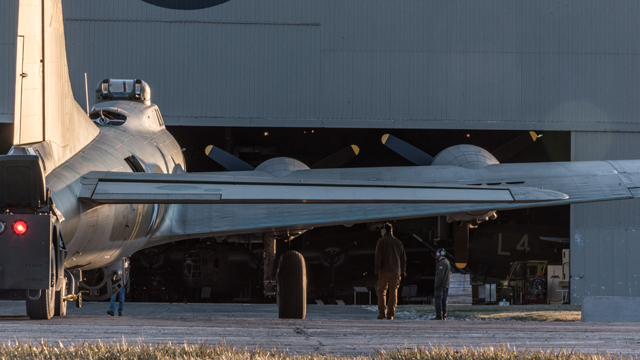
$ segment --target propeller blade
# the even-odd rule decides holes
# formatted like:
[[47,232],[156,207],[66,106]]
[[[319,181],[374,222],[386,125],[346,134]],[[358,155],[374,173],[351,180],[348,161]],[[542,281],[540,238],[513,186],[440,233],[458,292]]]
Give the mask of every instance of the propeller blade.
[[357,246],[357,242],[354,241],[344,247],[337,252],[336,255],[341,255],[346,253],[353,248]]
[[233,171],[245,171],[254,170],[254,167],[240,159],[236,157],[213,145],[206,146],[205,152],[209,157],[228,170]]
[[406,142],[394,136],[389,134],[382,135],[382,143],[389,148],[408,160],[412,162],[417,165],[422,166],[430,165],[434,159],[430,155],[425,152]]
[[532,131],[527,132],[529,133],[524,134],[513,140],[505,144],[491,153],[499,162],[506,161],[514,156],[535,142],[542,135],[538,135]]
[[359,153],[359,148],[355,145],[350,145],[327,157],[321,160],[312,166],[311,169],[337,168],[353,158]]
[[[407,228],[401,225],[398,226],[405,231],[410,234],[424,246],[431,250],[431,257],[435,259],[436,257],[435,253],[437,249],[430,245],[416,234]],[[459,272],[465,274],[469,274],[472,272],[468,269],[464,268],[459,268],[456,264],[451,254],[447,252],[446,257],[450,262],[453,267]]]

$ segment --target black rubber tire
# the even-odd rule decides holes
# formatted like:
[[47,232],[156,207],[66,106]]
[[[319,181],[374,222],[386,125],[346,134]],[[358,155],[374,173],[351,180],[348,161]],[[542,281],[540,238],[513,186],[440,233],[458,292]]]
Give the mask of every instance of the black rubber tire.
[[27,297],[26,304],[27,316],[28,314],[29,318],[34,320],[51,319],[54,315],[55,309],[55,294],[56,296],[55,286],[52,286],[55,282],[56,277],[55,272],[56,269],[55,258],[52,250],[51,267],[51,280],[49,289],[42,289],[40,296],[37,300],[29,300]]
[[280,257],[277,274],[277,300],[279,311],[279,318],[298,319],[304,319],[306,315],[307,291],[306,265],[303,257],[300,253],[293,251],[288,251]]
[[66,316],[67,306],[67,302],[63,300],[67,293],[66,284],[66,280],[64,287],[63,285],[60,291],[56,291],[55,296],[55,309],[54,316]]

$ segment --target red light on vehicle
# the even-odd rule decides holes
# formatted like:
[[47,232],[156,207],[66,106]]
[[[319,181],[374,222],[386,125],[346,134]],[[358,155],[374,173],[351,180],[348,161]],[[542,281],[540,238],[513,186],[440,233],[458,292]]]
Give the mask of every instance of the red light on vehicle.
[[18,220],[13,223],[13,229],[14,233],[20,236],[25,234],[27,232],[28,228],[26,222],[22,220]]

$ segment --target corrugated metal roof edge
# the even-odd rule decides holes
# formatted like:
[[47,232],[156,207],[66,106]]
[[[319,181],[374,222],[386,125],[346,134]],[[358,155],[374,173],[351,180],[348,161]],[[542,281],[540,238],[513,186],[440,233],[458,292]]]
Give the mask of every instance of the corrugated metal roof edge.
[[442,129],[495,130],[528,130],[551,131],[577,131],[600,132],[640,132],[640,124],[636,122],[616,123],[597,122],[599,123],[563,122],[548,122],[516,121],[458,120],[450,119],[440,120],[418,119],[303,119],[283,119],[248,117],[244,118],[224,117],[187,117],[163,115],[166,125],[171,126],[201,126],[224,127],[280,127],[303,128],[313,127],[320,128],[370,128],[393,129]]

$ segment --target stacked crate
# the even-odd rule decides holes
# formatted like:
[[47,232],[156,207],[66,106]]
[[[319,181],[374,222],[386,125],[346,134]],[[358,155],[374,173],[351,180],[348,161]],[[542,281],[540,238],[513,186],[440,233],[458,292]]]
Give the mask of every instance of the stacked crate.
[[462,274],[452,273],[450,276],[450,284],[447,304],[472,304],[472,288],[470,282],[470,274]]

